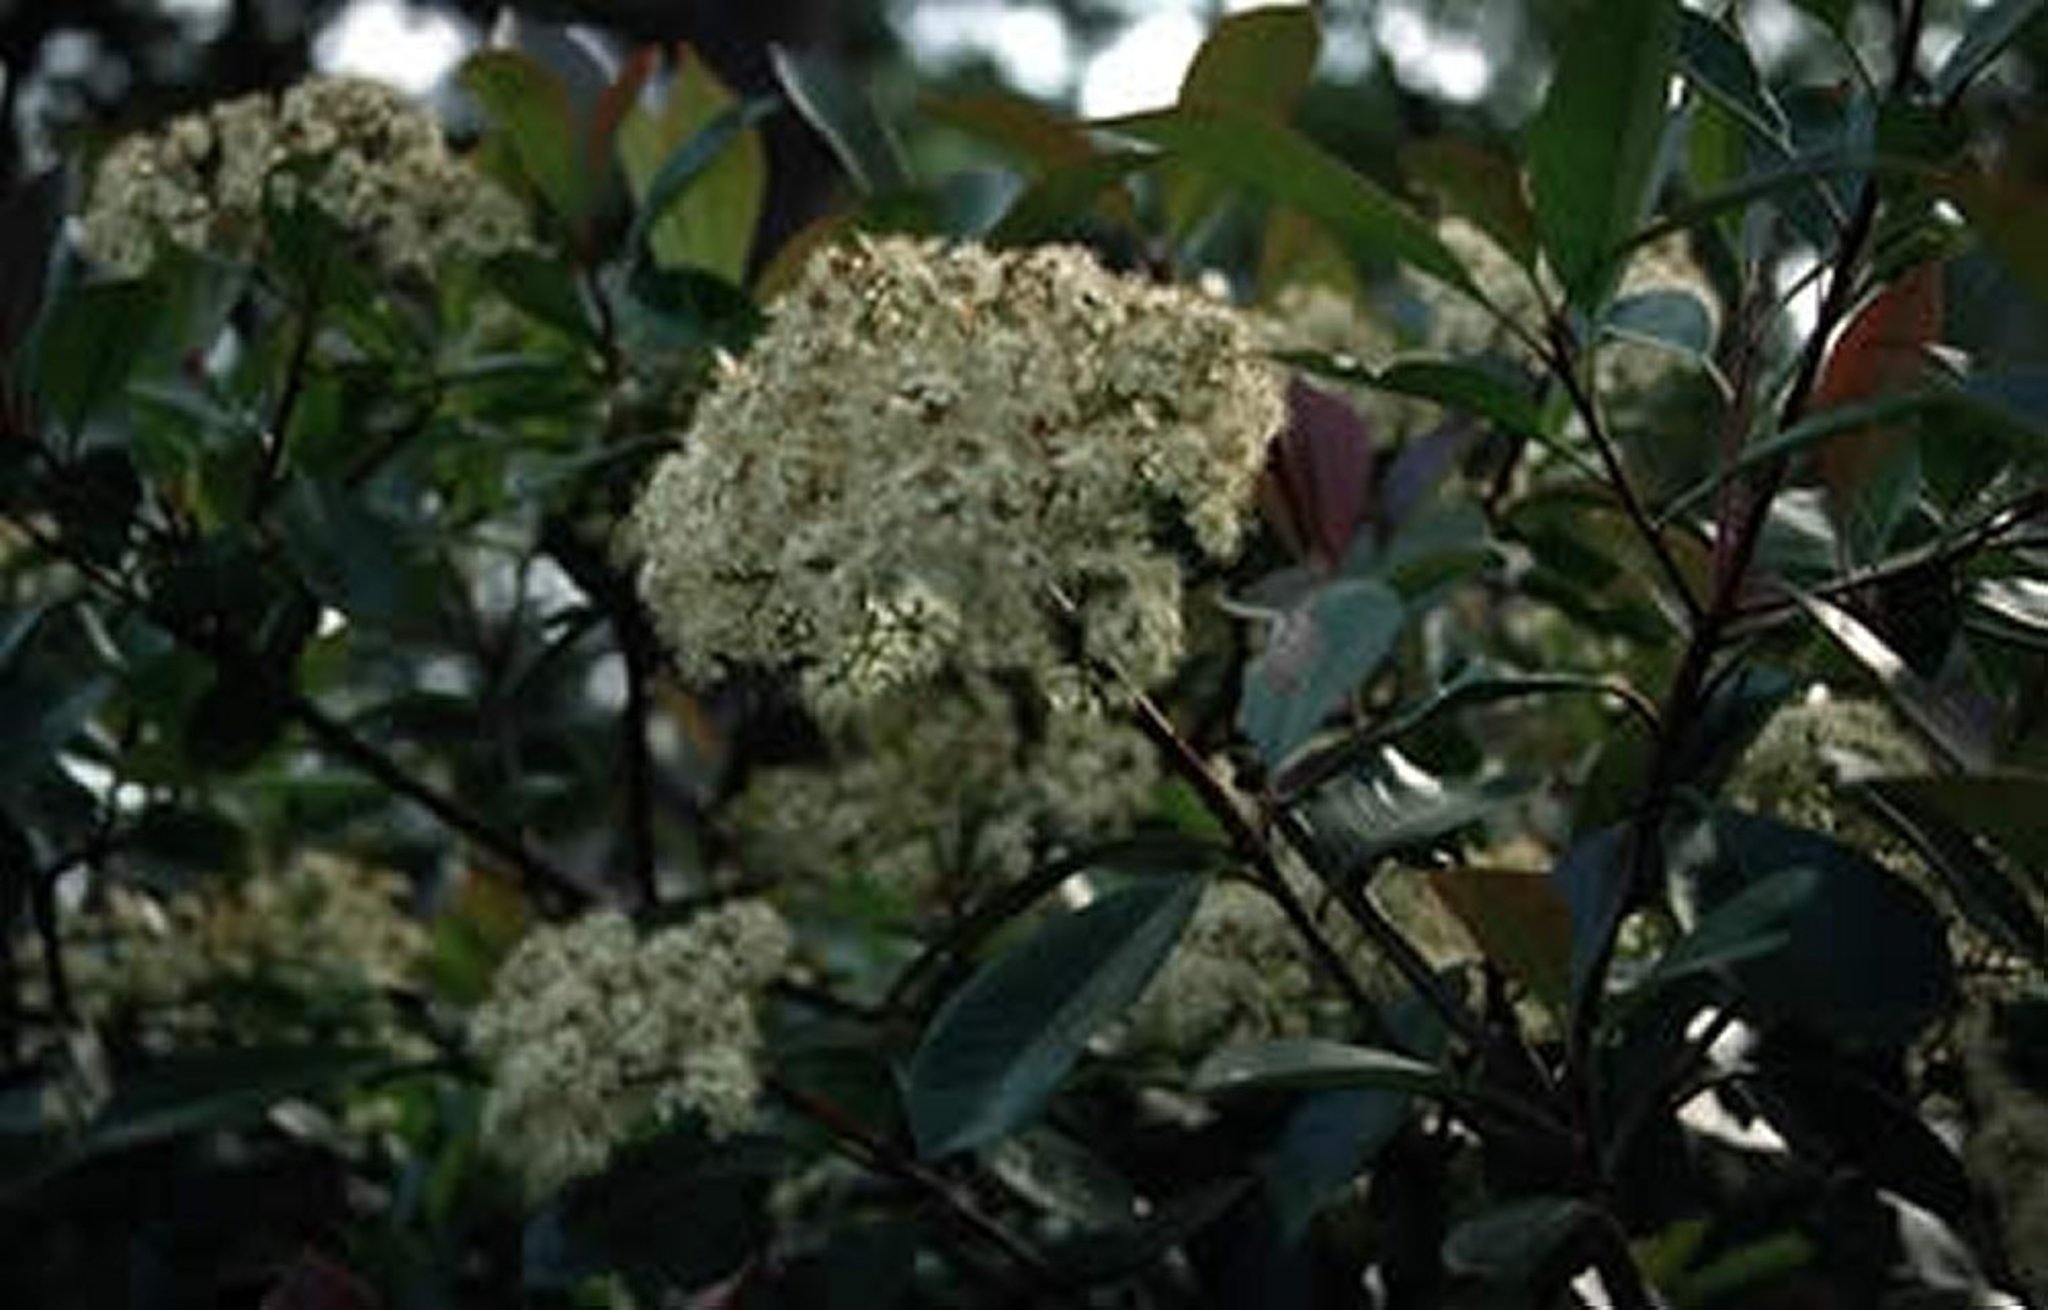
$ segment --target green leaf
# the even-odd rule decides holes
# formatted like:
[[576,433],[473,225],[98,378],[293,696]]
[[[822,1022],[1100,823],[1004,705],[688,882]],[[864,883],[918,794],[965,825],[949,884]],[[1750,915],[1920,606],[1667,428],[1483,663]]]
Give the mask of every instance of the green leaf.
[[1399,153],[1403,171],[1419,186],[1433,196],[1443,208],[1475,224],[1525,268],[1534,267],[1539,248],[1535,219],[1522,188],[1520,173],[1511,160],[1454,137],[1438,137],[1409,144]]
[[1059,916],[977,973],[938,1013],[911,1060],[906,1075],[906,1109],[920,1156],[935,1158],[990,1144],[1031,1119],[1077,1060],[1091,1035],[1135,1001],[1171,952],[1199,899],[1202,882],[1196,878],[1168,877],[1147,880],[1107,894],[1080,911]]
[[1428,224],[1390,195],[1292,128],[1238,111],[1186,107],[1097,122],[1099,128],[1162,148],[1173,158],[1298,211],[1323,226],[1360,261],[1395,260],[1476,298],[1482,298],[1465,270]]
[[1744,994],[1746,1011],[1763,1023],[1786,1022],[1851,1043],[1893,1047],[1909,1041],[1954,1002],[1955,984],[1944,921],[1923,893],[1858,850],[1819,833],[1732,810],[1718,809],[1677,834],[1669,853],[1677,899],[1705,916],[1786,869],[1807,870],[1817,880],[1812,892],[1780,920],[1788,938],[1780,949],[1731,964],[1730,973]]
[[1257,1169],[1286,1241],[1299,1242],[1318,1213],[1342,1196],[1361,1171],[1368,1167],[1408,1120],[1414,1099],[1406,1092],[1371,1089],[1343,1089],[1306,1095],[1296,1106],[1272,1146],[1258,1158]]
[[509,251],[493,257],[483,266],[483,274],[493,290],[517,308],[539,322],[559,330],[575,342],[595,347],[599,339],[598,328],[568,264],[525,251]]
[[1713,344],[1713,317],[1704,304],[1692,292],[1675,288],[1657,288],[1619,298],[1608,311],[1601,326],[1608,336],[1658,347],[1697,361],[1709,358]]
[[1776,156],[1788,155],[1789,126],[1783,111],[1767,89],[1742,40],[1722,23],[1693,10],[1682,12],[1677,53],[1678,67],[1690,84],[1730,115]]
[[354,620],[392,632],[428,632],[437,626],[433,592],[398,526],[372,511],[357,493],[301,477],[278,500],[275,518],[285,551],[316,597]]
[[29,389],[45,414],[67,433],[77,434],[90,419],[121,401],[126,383],[150,345],[151,329],[163,305],[162,287],[154,280],[90,281],[67,288],[50,306],[35,331],[27,375]]
[[95,1155],[193,1133],[236,1127],[258,1120],[278,1101],[335,1092],[393,1063],[385,1053],[333,1047],[254,1047],[172,1053],[155,1059],[122,1080],[110,1101],[87,1129],[80,1148],[84,1154]]
[[1748,886],[1712,910],[1691,927],[1690,931],[1667,949],[1638,987],[1646,993],[1684,978],[1778,951],[1791,939],[1784,922],[1814,897],[1820,885],[1820,875],[1808,868],[1784,869]]
[[1270,772],[1276,772],[1317,732],[1323,721],[1383,663],[1405,623],[1406,611],[1399,594],[1383,582],[1360,578],[1340,578],[1320,586],[1273,624],[1264,649],[1246,668],[1237,726],[1256,745]]
[[762,1137],[716,1139],[687,1126],[632,1144],[618,1154],[602,1174],[572,1182],[530,1220],[525,1231],[523,1277],[527,1288],[557,1290],[598,1274],[617,1273],[650,1280],[679,1291],[699,1289],[730,1274],[754,1257],[773,1229],[765,1209],[769,1188],[786,1161],[780,1144]]
[[1909,723],[1948,758],[1968,773],[1983,773],[1991,768],[1994,755],[1993,726],[1952,692],[1917,674],[1891,645],[1847,609],[1824,598],[1800,594],[1799,603],[1831,639],[1869,673]]
[[1679,8],[1675,0],[1635,0],[1628,4],[1603,6],[1596,19],[1577,24],[1568,38],[1526,142],[1537,225],[1546,250],[1574,306],[1595,315],[1608,296],[1622,247],[1635,234],[1653,199],[1659,145],[1667,118],[1669,83],[1678,42]]
[[[2029,900],[1977,841],[1970,830],[1946,817],[1922,796],[1914,794],[1914,784],[1961,782],[1975,786],[1994,779],[1937,777],[1924,779],[1874,779],[1852,786],[1851,793],[1911,845],[1928,867],[1944,880],[1966,919],[2009,950],[2040,962],[2048,959],[2048,933]],[[2036,796],[2009,798],[2016,804],[2003,812],[2025,818],[2028,800],[2036,807],[2048,801],[2048,784],[2036,788]],[[2034,820],[2038,845],[2048,845],[2048,815]],[[2045,866],[2033,865],[2038,879]]]
[[1024,188],[991,230],[987,239],[994,245],[1022,247],[1039,243],[1067,231],[1100,206],[1128,206],[1129,194],[1117,188],[1127,177],[1154,164],[1153,156],[1139,151],[1116,151],[1053,168]]
[[1485,419],[1506,432],[1546,444],[1552,439],[1544,422],[1538,402],[1528,388],[1482,364],[1432,359],[1406,359],[1395,362],[1372,379],[1370,385],[1391,393],[1432,400],[1453,411]]
[[1328,867],[1349,870],[1367,869],[1389,855],[1426,849],[1440,844],[1528,794],[1530,782],[1514,777],[1448,782],[1413,765],[1392,747],[1381,747],[1369,761],[1320,787],[1302,803],[1299,815]]
[[1312,78],[1320,44],[1318,21],[1312,8],[1291,6],[1258,8],[1227,16],[1217,23],[1196,53],[1179,89],[1178,104],[1188,107],[1233,110],[1280,120],[1286,118]]
[[571,231],[581,228],[594,203],[568,89],[560,78],[530,56],[514,50],[488,50],[471,55],[457,72],[457,80],[484,108],[524,178]]
[[2044,7],[2044,0],[1998,0],[1976,12],[1957,45],[1934,78],[1933,91],[1938,100],[1948,101],[1961,94],[1976,77],[2020,35],[2025,26],[2040,15]]
[[1203,1061],[1193,1076],[1194,1089],[1206,1094],[1226,1094],[1259,1091],[1321,1091],[1360,1088],[1437,1096],[1454,1092],[1459,1084],[1452,1075],[1429,1064],[1393,1052],[1313,1038],[1273,1040],[1225,1048]]
[[2043,891],[2048,891],[2048,776],[2010,771],[1995,771],[1966,776],[1891,777],[1877,781],[1875,787],[1889,798],[1925,808],[1965,831],[1990,841],[2005,851],[2024,869],[2030,871]]
[[665,268],[704,268],[734,283],[743,282],[767,188],[766,151],[756,125],[780,107],[774,99],[757,99],[741,104],[704,61],[685,48],[683,66],[658,109],[636,104],[622,119],[616,142],[617,153],[639,202],[625,248],[636,258],[646,249]]
[[1550,1268],[1565,1246],[1598,1217],[1599,1212],[1586,1202],[1571,1197],[1541,1196],[1510,1203],[1459,1224],[1446,1238],[1441,1253],[1447,1270],[1497,1284],[1530,1288],[1567,1271]]
[[777,80],[802,115],[825,140],[860,190],[870,195],[908,190],[914,182],[900,145],[865,94],[849,80],[843,69],[826,55],[776,46],[770,52]]
[[1593,980],[1593,967],[1618,928],[1626,906],[1623,898],[1629,883],[1622,861],[1630,846],[1631,823],[1619,822],[1580,838],[1558,861],[1551,874],[1571,909],[1571,1000],[1575,1011],[1589,1002],[1586,990]]

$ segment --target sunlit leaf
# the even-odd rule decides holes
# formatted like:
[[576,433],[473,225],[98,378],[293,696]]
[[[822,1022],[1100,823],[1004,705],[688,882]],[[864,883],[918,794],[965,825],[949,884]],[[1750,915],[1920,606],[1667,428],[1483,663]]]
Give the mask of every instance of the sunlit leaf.
[[1547,252],[1574,305],[1595,312],[1610,293],[1621,248],[1640,225],[1652,202],[1659,145],[1666,122],[1670,77],[1678,45],[1679,8],[1674,0],[1636,0],[1629,4],[1603,7],[1597,19],[1573,26],[1526,141],[1537,226]]
[[684,45],[677,50],[678,72],[658,105],[637,104],[623,116],[617,139],[618,155],[639,202],[626,248],[636,254],[644,241],[658,262],[668,268],[699,267],[735,283],[743,281],[767,187],[766,152],[755,125],[776,107],[774,101],[758,100],[742,104],[695,51]]
[[593,205],[593,187],[579,144],[576,115],[565,82],[527,54],[510,50],[485,50],[469,56],[457,74],[458,80],[486,109],[522,175],[572,232],[580,230]]

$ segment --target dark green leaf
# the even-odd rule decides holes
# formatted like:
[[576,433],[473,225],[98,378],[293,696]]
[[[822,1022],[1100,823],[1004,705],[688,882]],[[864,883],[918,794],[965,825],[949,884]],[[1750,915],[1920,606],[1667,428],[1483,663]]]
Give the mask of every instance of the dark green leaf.
[[865,194],[907,191],[914,182],[901,147],[864,92],[851,82],[842,68],[826,55],[778,46],[770,52],[779,84],[808,123],[825,139],[850,177]]
[[975,1148],[1001,1138],[1033,1117],[1079,1056],[1091,1034],[1137,999],[1172,949],[1200,897],[1200,879],[1171,877],[1147,880],[1108,894],[1080,911],[1060,916],[979,971],[938,1013],[907,1067],[905,1104],[921,1157],[933,1158]]
[[1173,158],[1295,210],[1321,224],[1360,261],[1395,260],[1475,297],[1479,295],[1465,270],[1430,227],[1401,203],[1299,133],[1282,125],[1237,111],[1182,108],[1105,121],[1098,127],[1163,148]]
[[1527,387],[1482,364],[1430,359],[1408,359],[1395,362],[1372,379],[1370,385],[1389,392],[1432,400],[1455,412],[1469,414],[1491,422],[1506,432],[1547,443],[1550,439],[1538,403]]
[[626,1147],[602,1174],[572,1182],[529,1222],[525,1235],[524,1278],[529,1289],[556,1290],[605,1272],[652,1280],[678,1292],[695,1290],[728,1275],[754,1257],[772,1229],[764,1207],[768,1190],[784,1160],[779,1143],[756,1137],[713,1139],[693,1128],[683,1128]]
[[1965,776],[1952,775],[1883,779],[1879,788],[1892,799],[1928,809],[1966,832],[1990,841],[2010,854],[2020,867],[2031,872],[2043,888],[2048,890],[2048,777],[2032,773],[2001,771]]
[[286,672],[253,665],[237,664],[216,669],[207,688],[189,708],[182,726],[181,745],[187,757],[202,768],[236,772],[255,763],[280,739],[288,723],[288,689],[280,681]]
[[1226,1048],[1205,1059],[1194,1074],[1193,1087],[1207,1094],[1223,1094],[1278,1090],[1323,1091],[1342,1089],[1369,1089],[1436,1096],[1456,1090],[1457,1079],[1432,1065],[1392,1052],[1319,1039],[1276,1039]]
[[1575,25],[1568,38],[1542,105],[1528,132],[1527,147],[1537,224],[1545,248],[1574,305],[1595,315],[1611,289],[1618,255],[1648,212],[1655,187],[1659,145],[1667,118],[1669,83],[1678,41],[1679,7],[1674,0],[1635,0],[1629,4],[1603,7],[1596,20]]
[[1153,164],[1153,157],[1141,151],[1114,151],[1050,169],[1021,192],[989,233],[989,242],[1001,246],[1028,246],[1064,233],[1095,211],[1105,199],[1128,201],[1128,193],[1113,191],[1130,175]]
[[643,265],[632,274],[626,295],[618,301],[622,335],[629,344],[648,349],[669,351],[717,347],[735,351],[743,350],[763,323],[761,310],[742,289],[715,274],[699,269],[658,269]]
[[391,1063],[388,1054],[332,1047],[256,1047],[179,1052],[159,1057],[122,1080],[110,1102],[87,1129],[81,1148],[86,1154],[98,1154],[194,1133],[241,1126],[260,1119],[277,1102],[291,1098],[332,1094]]
[[495,291],[516,307],[543,324],[556,328],[578,343],[596,345],[597,326],[567,264],[523,251],[510,251],[494,257],[484,265],[483,273]]
[[1258,1171],[1286,1240],[1299,1241],[1317,1214],[1345,1191],[1407,1121],[1413,1101],[1407,1092],[1372,1089],[1342,1089],[1306,1095],[1294,1109],[1273,1145],[1258,1160]]
[[162,288],[153,280],[90,281],[70,287],[50,306],[35,333],[27,384],[45,414],[67,432],[76,433],[93,417],[122,400],[125,384],[149,345],[150,329],[163,303]]
[[1869,673],[1908,722],[1947,757],[1967,772],[1980,773],[1990,769],[1994,753],[1994,726],[1951,691],[1917,674],[1891,645],[1847,609],[1820,597],[1800,596],[1800,603],[1836,644]]
[[1755,885],[1787,869],[1807,869],[1819,880],[1813,893],[1781,920],[1789,938],[1781,949],[1730,966],[1750,1013],[1763,1022],[1791,1021],[1803,1029],[1855,1043],[1889,1046],[1906,1043],[1952,1003],[1955,987],[1944,922],[1925,895],[1863,853],[1818,833],[1732,810],[1717,810],[1685,831],[1671,850],[1671,866],[1681,894],[1708,914]]
[[566,85],[550,70],[526,54],[511,50],[487,50],[469,56],[457,74],[458,82],[481,102],[528,183],[573,231],[588,217],[592,201],[585,161],[581,156],[575,115]]
[[68,208],[69,174],[65,169],[52,169],[36,175],[0,199],[0,248],[9,252],[9,258],[0,267],[0,403],[4,403],[17,354],[42,308],[49,278],[50,260]]
[[1342,577],[1318,587],[1273,625],[1264,650],[1246,667],[1238,726],[1257,747],[1269,770],[1277,772],[1323,723],[1386,660],[1407,616],[1400,595],[1381,581]]
[[1540,1286],[1564,1271],[1552,1267],[1566,1245],[1599,1217],[1597,1209],[1578,1199],[1559,1196],[1533,1197],[1502,1206],[1458,1225],[1446,1238],[1441,1255],[1448,1270],[1498,1284],[1526,1287]]
[[1686,935],[1668,947],[1639,986],[1647,991],[1696,974],[1766,955],[1783,947],[1791,939],[1784,923],[1811,900],[1820,887],[1820,875],[1808,868],[1784,869],[1743,888],[1700,919]]
[[0,807],[0,934],[7,934],[12,941],[18,918],[31,898],[39,872],[34,846],[29,833],[6,809]]
[[1933,90],[1937,98],[1946,101],[1958,96],[2043,10],[2043,0],[1997,0],[1971,17],[1960,43],[1956,46],[1935,76]]
[[1777,148],[1776,153],[1785,154],[1789,128],[1783,112],[1769,92],[1742,41],[1722,23],[1690,9],[1682,14],[1678,48],[1678,67],[1693,86],[1734,117],[1757,138]]
[[398,527],[370,509],[358,494],[301,477],[279,498],[275,517],[285,550],[315,596],[352,619],[388,631],[429,631],[434,627],[433,598]]
[[[1934,805],[1914,791],[1915,783],[1982,785],[1993,778],[1936,778],[1897,780],[1875,779],[1855,785],[1850,791],[1909,844],[1944,882],[1971,923],[2008,949],[2038,961],[2048,959],[2048,933],[2026,895],[2012,883],[1995,859],[1981,848],[1971,831],[1942,814]],[[2048,845],[2048,814],[2036,820],[2037,845]],[[2024,821],[2028,811],[2017,796],[2013,808],[1998,807]],[[2035,807],[2048,803],[2048,785],[2036,788]]]
[[1592,982],[1594,964],[1608,947],[1625,911],[1628,882],[1622,860],[1631,846],[1629,823],[1619,823],[1599,830],[1575,842],[1551,871],[1570,908],[1572,923],[1571,990],[1574,1010],[1588,1002],[1584,989]]
[[1249,1179],[1225,1178],[1166,1200],[1163,1205],[1147,1209],[1142,1216],[1056,1245],[1046,1254],[1066,1278],[1079,1285],[1100,1285],[1134,1277],[1153,1267],[1170,1252],[1238,1206],[1250,1187]]

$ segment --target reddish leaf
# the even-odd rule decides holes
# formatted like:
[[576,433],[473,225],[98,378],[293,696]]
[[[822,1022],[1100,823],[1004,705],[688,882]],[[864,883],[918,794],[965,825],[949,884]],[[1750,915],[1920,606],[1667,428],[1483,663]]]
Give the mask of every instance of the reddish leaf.
[[1465,867],[1432,871],[1429,877],[1431,889],[1479,944],[1489,959],[1547,1003],[1561,1006],[1568,1000],[1571,977],[1571,909],[1562,892],[1543,872],[1508,868]]
[[[1869,400],[1919,385],[1925,370],[1925,350],[1938,340],[1944,315],[1941,265],[1931,262],[1910,269],[1885,288],[1855,315],[1829,354],[1809,407],[1813,412]],[[1834,503],[1842,507],[1866,484],[1897,445],[1899,430],[1878,427],[1852,431],[1836,436],[1817,449],[1816,462]]]
[[1341,398],[1296,379],[1290,381],[1288,426],[1272,444],[1262,498],[1282,537],[1317,568],[1335,568],[1369,512],[1373,450],[1371,434],[1357,412]]

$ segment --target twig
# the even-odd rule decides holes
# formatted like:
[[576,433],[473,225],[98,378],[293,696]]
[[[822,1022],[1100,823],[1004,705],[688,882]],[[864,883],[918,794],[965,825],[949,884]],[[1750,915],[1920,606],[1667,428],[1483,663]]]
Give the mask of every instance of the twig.
[[1037,1291],[1068,1302],[1074,1299],[1057,1270],[1036,1250],[989,1215],[945,1177],[917,1161],[862,1124],[837,1105],[769,1073],[764,1080],[768,1092],[797,1114],[821,1127],[856,1161],[900,1182],[937,1203],[958,1226],[1002,1254],[1010,1264],[1027,1276]]

